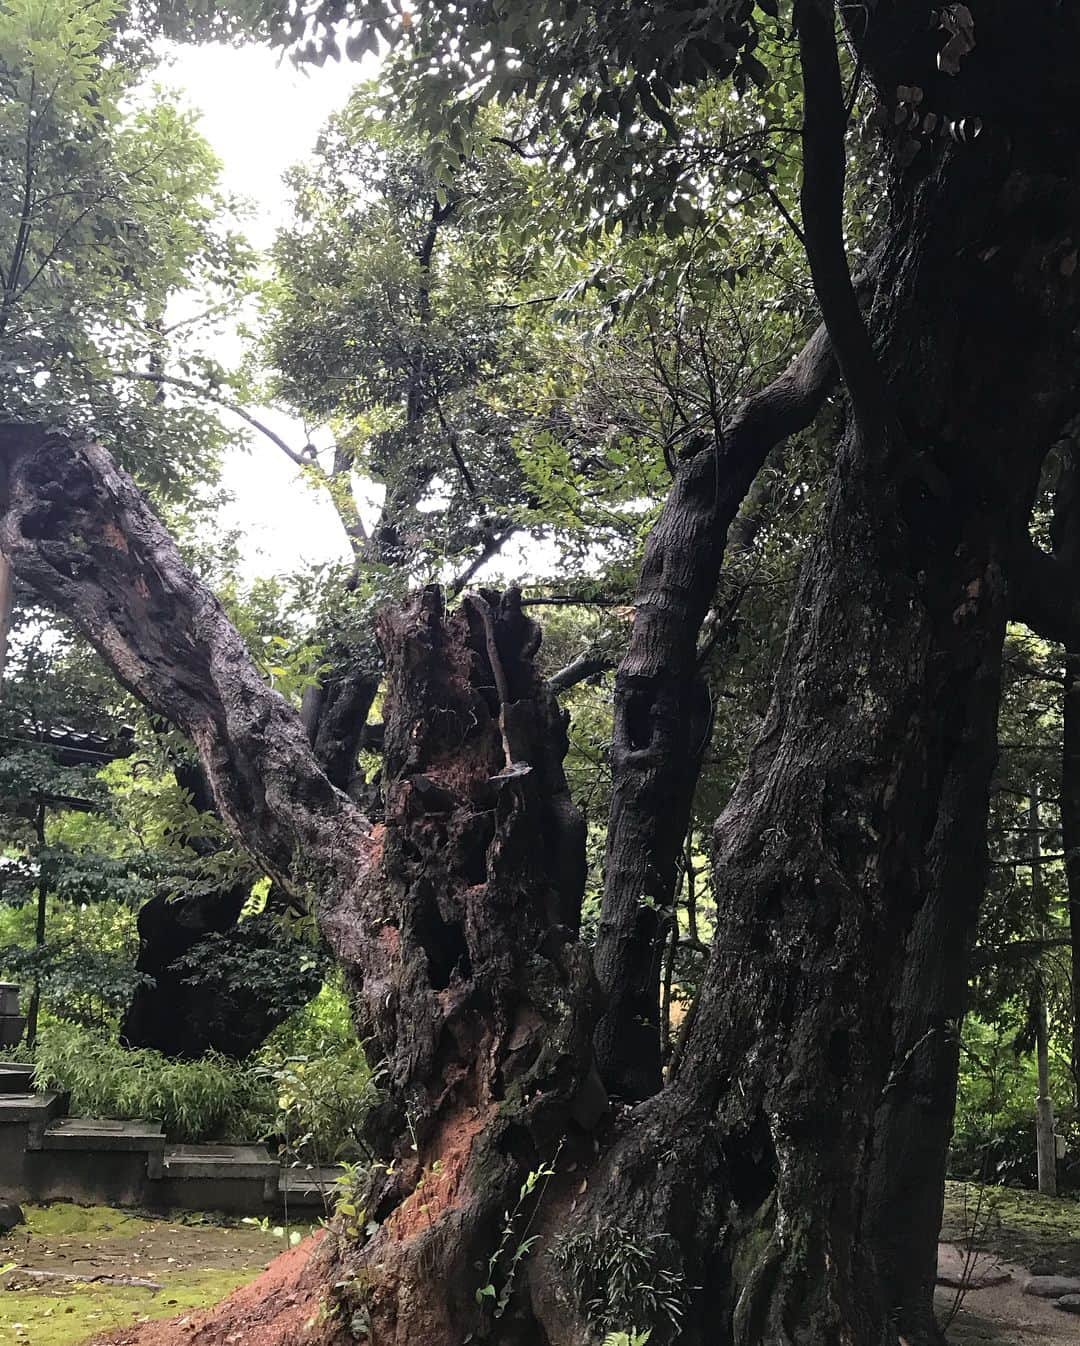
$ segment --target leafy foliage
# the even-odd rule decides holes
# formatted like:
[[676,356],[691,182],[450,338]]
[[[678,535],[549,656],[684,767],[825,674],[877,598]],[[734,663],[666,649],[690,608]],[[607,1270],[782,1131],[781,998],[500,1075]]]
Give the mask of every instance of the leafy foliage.
[[143,63],[119,58],[112,41],[123,12],[115,0],[73,4],[7,0],[0,8],[0,202],[0,406],[5,414],[51,418],[90,429],[148,484],[174,500],[212,473],[221,431],[212,415],[170,407],[156,378],[168,360],[217,378],[221,372],[199,347],[195,325],[173,322],[167,311],[172,298],[197,287],[212,306],[239,287],[251,254],[227,222],[232,208],[218,186],[219,166],[189,116],[162,94],[147,98],[136,90]]
[[242,1068],[229,1059],[209,1057],[196,1061],[175,1061],[148,1049],[132,1051],[107,1038],[59,1019],[43,1024],[34,1058],[37,1087],[71,1090],[71,1108],[75,1115],[158,1119],[171,1139],[193,1142],[211,1138],[226,1140],[247,1140],[263,1131],[275,1113],[269,1082],[252,1068]]
[[132,1050],[122,1047],[105,1032],[53,1017],[44,1018],[34,1057],[37,1087],[71,1090],[73,1112],[80,1115],[159,1120],[170,1139],[182,1142],[213,1140],[242,1142],[261,1136],[280,1146],[290,1162],[330,1163],[364,1154],[359,1136],[368,1110],[378,1098],[377,1085],[355,1037],[341,991],[328,987],[311,1008],[296,1010],[251,1062],[241,1063],[216,1055],[180,1062],[148,1049]]
[[562,1268],[587,1319],[598,1332],[618,1334],[628,1323],[643,1324],[661,1340],[676,1340],[691,1292],[679,1264],[677,1250],[665,1235],[641,1236],[615,1225],[593,1233],[583,1232],[558,1238],[552,1245],[551,1258]]

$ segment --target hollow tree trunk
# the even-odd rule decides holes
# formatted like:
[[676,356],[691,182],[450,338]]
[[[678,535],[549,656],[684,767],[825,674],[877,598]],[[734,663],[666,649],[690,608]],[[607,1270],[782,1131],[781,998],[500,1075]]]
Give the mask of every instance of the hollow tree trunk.
[[218,603],[184,567],[174,546],[132,484],[98,447],[7,426],[0,434],[10,473],[0,544],[21,577],[81,627],[132,693],[185,730],[195,741],[220,811],[265,869],[292,891],[311,895],[323,932],[351,981],[358,1024],[386,1095],[372,1116],[369,1137],[385,1166],[374,1169],[362,1241],[342,1254],[332,1277],[342,1289],[349,1322],[364,1320],[378,1342],[458,1343],[495,1334],[500,1342],[536,1341],[535,1325],[512,1304],[496,1326],[481,1287],[490,1282],[497,1298],[515,1275],[509,1249],[495,1258],[505,1231],[520,1237],[532,1203],[518,1204],[527,1177],[557,1156],[592,1156],[591,1132],[605,1111],[605,1097],[591,1064],[592,966],[575,936],[584,877],[584,832],[561,771],[566,742],[561,713],[534,665],[539,629],[523,615],[517,594],[472,596],[447,617],[438,591],[428,590],[379,624],[388,682],[385,734],[386,818],[377,828],[320,772],[298,717],[262,680]]

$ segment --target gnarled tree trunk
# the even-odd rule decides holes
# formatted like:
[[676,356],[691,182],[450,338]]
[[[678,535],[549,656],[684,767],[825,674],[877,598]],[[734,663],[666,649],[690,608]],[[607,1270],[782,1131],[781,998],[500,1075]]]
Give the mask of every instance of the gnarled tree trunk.
[[[592,1157],[591,1134],[607,1106],[592,1064],[592,967],[576,936],[584,874],[584,832],[561,771],[566,742],[560,710],[533,663],[540,630],[524,616],[516,593],[471,595],[448,617],[439,591],[428,589],[379,624],[388,684],[384,738],[386,820],[376,827],[320,772],[298,717],[261,679],[219,604],[184,567],[174,546],[134,487],[101,449],[53,435],[6,429],[0,437],[10,471],[0,544],[20,575],[79,624],[131,691],[194,738],[221,812],[263,866],[289,889],[310,896],[324,935],[352,983],[357,1024],[383,1083],[384,1100],[372,1116],[368,1136],[383,1166],[374,1169],[364,1218],[371,1231],[337,1268],[351,1317],[368,1322],[375,1341],[453,1343],[490,1330],[492,1309],[475,1292],[490,1282],[497,1300],[514,1272],[509,1253],[489,1267],[509,1222],[529,1220],[532,1203],[518,1204],[523,1183],[557,1155]],[[506,1314],[499,1325],[500,1340],[529,1340],[533,1327]]]
[[[336,1251],[332,1279],[350,1325],[377,1343],[489,1341],[579,1346],[607,1327],[651,1329],[656,1346],[887,1346],[933,1336],[929,1275],[952,1098],[933,1072],[953,1067],[944,1031],[963,995],[964,957],[974,920],[1010,566],[1027,521],[1044,451],[1073,413],[1080,307],[1074,231],[1080,205],[1076,14],[1048,4],[1024,14],[992,0],[978,7],[978,51],[960,100],[979,98],[986,129],[976,144],[928,151],[890,181],[890,216],[868,336],[847,276],[841,233],[845,118],[829,3],[798,4],[807,98],[803,218],[814,279],[851,407],[820,534],[803,571],[768,723],[715,834],[718,934],[678,1072],[661,1092],[603,1127],[604,1099],[591,1068],[591,973],[574,931],[581,872],[581,833],[565,792],[558,716],[531,663],[537,636],[512,597],[474,596],[449,616],[430,590],[381,623],[389,680],[386,822],[377,827],[319,771],[297,717],[262,684],[214,600],[190,577],[137,493],[97,448],[10,434],[10,490],[0,540],[17,573],[79,622],[130,688],[195,739],[223,815],[282,883],[319,892],[321,925],[356,987],[359,1024],[383,1070],[387,1097],[371,1131],[386,1166],[371,1178],[363,1236]],[[920,80],[948,112],[954,95],[934,73],[936,41],[927,10],[881,4],[861,38],[868,71],[888,107],[898,86]],[[1012,77],[1019,49],[1031,76],[1021,95]],[[926,1126],[926,1145],[903,1143],[911,1125]]]
[[[1004,99],[993,104],[995,123],[975,151],[959,149],[897,179],[872,324],[880,382],[859,351],[851,304],[831,306],[852,359],[840,367],[857,403],[831,488],[824,532],[802,578],[770,719],[745,777],[716,828],[718,935],[677,1079],[635,1114],[635,1123],[592,1176],[588,1200],[558,1214],[573,1238],[597,1238],[605,1228],[662,1231],[684,1285],[701,1287],[678,1341],[867,1343],[932,1340],[933,1260],[955,1083],[955,1023],[963,1009],[966,961],[984,876],[984,834],[1010,555],[1027,522],[1043,455],[1077,407],[1071,361],[1076,358],[1080,300],[1072,265],[1080,160],[1074,121]],[[1009,56],[1007,16],[986,12],[984,88],[1003,89]],[[557,1255],[536,1271],[538,1297],[566,1341],[573,1338]],[[903,69],[921,70],[919,51],[883,45],[888,57],[876,71],[890,95]],[[808,155],[804,219],[810,228],[814,165]],[[828,258],[815,274],[820,294],[835,285]],[[1078,38],[1067,20],[1055,40]]]

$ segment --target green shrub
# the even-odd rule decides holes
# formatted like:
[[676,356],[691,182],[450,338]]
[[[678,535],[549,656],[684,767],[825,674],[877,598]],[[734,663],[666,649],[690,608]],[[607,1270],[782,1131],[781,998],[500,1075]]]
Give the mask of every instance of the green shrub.
[[[975,1014],[968,1014],[963,1027],[954,1132],[950,1148],[948,1173],[950,1177],[1032,1188],[1036,1186],[1035,1098],[1038,1092],[1038,1074],[1033,1054],[1016,1047],[1017,1025],[988,1024]],[[1061,1053],[1051,1052],[1051,1095],[1056,1107],[1055,1130],[1066,1138],[1071,1155],[1080,1143],[1080,1124],[1072,1108],[1073,1086],[1069,1071]],[[1067,1164],[1058,1173],[1064,1189],[1075,1188],[1079,1175],[1070,1177]]]
[[291,1157],[320,1165],[366,1158],[361,1132],[365,1118],[378,1095],[377,1084],[355,1032],[340,975],[325,983],[318,995],[275,1030],[259,1053],[260,1063],[274,1084],[277,1106],[274,1130]]
[[[242,1063],[214,1054],[194,1060],[175,1060],[149,1049],[127,1050],[117,1042],[111,1029],[103,1031],[46,1015],[41,1020],[35,1060],[38,1088],[70,1090],[73,1115],[159,1120],[169,1138],[177,1142],[266,1140],[283,1148],[291,1160],[326,1164],[365,1156],[361,1136],[364,1120],[377,1095],[377,1084],[353,1029],[344,992],[337,983],[328,983],[311,1003],[295,1013],[273,1033],[256,1057]],[[17,1055],[29,1060],[24,1047]]]
[[39,982],[44,1005],[52,1015],[106,1031],[116,1026],[136,987],[146,979],[134,969],[139,944],[134,911],[122,902],[109,900],[80,905],[50,897],[47,905],[46,944],[36,948],[34,939],[35,905],[29,901],[16,906],[0,906],[0,979],[20,982],[22,1005],[28,1005],[35,980]]
[[264,1061],[280,1061],[294,1056],[303,1057],[351,1049],[358,1044],[347,997],[342,986],[340,974],[335,973],[307,1003],[298,1009],[270,1034],[258,1055]]
[[349,1048],[330,1053],[303,1058],[290,1058],[266,1069],[277,1090],[277,1112],[275,1130],[290,1159],[321,1165],[370,1157],[363,1143],[362,1130],[367,1115],[378,1096],[377,1083],[358,1043]]
[[50,1019],[41,1024],[35,1058],[38,1088],[70,1089],[73,1115],[159,1120],[170,1139],[181,1142],[195,1142],[211,1138],[227,1141],[249,1140],[264,1133],[276,1113],[272,1088],[264,1072],[217,1055],[191,1061],[173,1060],[149,1049],[127,1050],[112,1039],[72,1023]]

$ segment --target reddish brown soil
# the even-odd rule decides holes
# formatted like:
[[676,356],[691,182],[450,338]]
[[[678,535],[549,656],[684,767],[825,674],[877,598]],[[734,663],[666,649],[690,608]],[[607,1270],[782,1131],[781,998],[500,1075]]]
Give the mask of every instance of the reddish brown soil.
[[456,1204],[476,1136],[482,1132],[494,1113],[494,1105],[482,1110],[465,1109],[453,1114],[441,1123],[430,1145],[431,1154],[438,1156],[438,1168],[425,1166],[422,1182],[401,1205],[394,1210],[386,1221],[385,1230],[388,1237],[397,1242],[407,1241],[430,1226]]
[[325,1279],[319,1274],[323,1260],[319,1246],[325,1236],[322,1230],[274,1260],[263,1274],[210,1309],[119,1330],[111,1330],[95,1338],[86,1346],[339,1346],[347,1339],[337,1318],[325,1316]]

